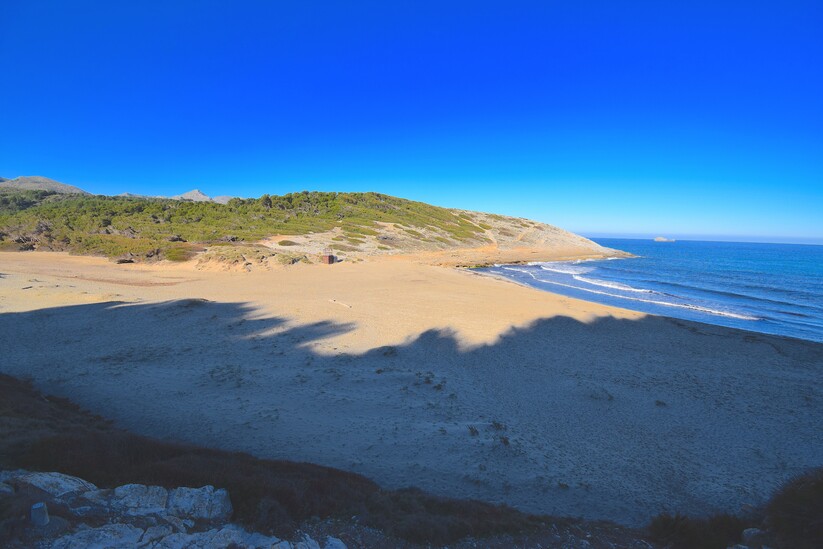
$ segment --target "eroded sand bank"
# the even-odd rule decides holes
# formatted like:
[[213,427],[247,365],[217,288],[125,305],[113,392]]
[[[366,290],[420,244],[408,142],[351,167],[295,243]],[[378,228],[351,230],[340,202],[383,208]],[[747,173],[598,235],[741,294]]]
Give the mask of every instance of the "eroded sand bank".
[[781,482],[809,467],[823,465],[823,345],[652,316],[571,299],[466,272],[392,258],[332,266],[297,265],[265,272],[240,273],[198,271],[191,264],[115,265],[104,260],[51,253],[0,253],[0,372],[32,378],[41,389],[64,396],[139,433],[250,452],[260,456],[314,462],[360,472],[390,487],[413,485],[441,494],[505,502],[530,511],[608,519],[636,525],[662,510],[698,513],[758,504]]

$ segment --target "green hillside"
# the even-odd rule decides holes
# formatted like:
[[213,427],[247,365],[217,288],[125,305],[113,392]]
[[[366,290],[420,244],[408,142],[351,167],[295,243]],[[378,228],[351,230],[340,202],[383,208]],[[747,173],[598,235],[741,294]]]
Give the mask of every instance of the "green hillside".
[[135,197],[116,197],[60,194],[48,191],[0,192],[0,250],[63,250],[81,254],[92,254],[115,257],[130,253],[139,257],[177,259],[185,259],[205,245],[233,242],[253,242],[274,234],[298,235],[341,228],[345,237],[354,241],[361,235],[373,235],[376,222],[393,223],[411,232],[416,228],[432,228],[456,242],[484,241],[484,227],[470,220],[469,216],[452,210],[375,193],[339,193],[303,192],[277,196],[264,195],[258,199],[233,199],[227,204]]

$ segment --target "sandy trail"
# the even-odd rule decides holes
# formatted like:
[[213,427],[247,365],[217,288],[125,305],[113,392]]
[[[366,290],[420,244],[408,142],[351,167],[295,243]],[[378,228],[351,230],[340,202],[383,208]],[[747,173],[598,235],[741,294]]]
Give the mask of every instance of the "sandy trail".
[[638,524],[662,510],[702,513],[759,504],[784,479],[823,462],[823,345],[652,316],[571,299],[466,272],[389,258],[356,264],[293,266],[268,272],[237,273],[196,271],[191,265],[114,265],[103,260],[50,253],[0,253],[0,372],[30,377],[44,390],[67,397],[135,432],[249,452],[261,456],[314,462],[360,472],[390,487],[413,485],[441,494],[505,502],[525,510]]

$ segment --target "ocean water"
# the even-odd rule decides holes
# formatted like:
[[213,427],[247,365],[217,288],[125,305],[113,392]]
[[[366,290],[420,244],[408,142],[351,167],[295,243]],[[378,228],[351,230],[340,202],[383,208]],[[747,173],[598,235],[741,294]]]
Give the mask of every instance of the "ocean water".
[[649,313],[760,332],[823,342],[823,245],[807,245],[686,241],[662,242],[647,240],[593,238],[603,246],[630,252],[638,258],[535,263],[527,265],[500,265],[480,270],[502,276],[524,284],[563,295]]

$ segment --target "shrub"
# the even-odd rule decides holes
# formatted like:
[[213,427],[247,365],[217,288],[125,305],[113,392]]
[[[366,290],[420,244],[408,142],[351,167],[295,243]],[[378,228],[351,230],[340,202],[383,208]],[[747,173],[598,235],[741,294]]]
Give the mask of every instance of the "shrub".
[[175,261],[177,262],[186,261],[192,258],[194,255],[193,251],[187,248],[179,247],[173,247],[168,249],[164,251],[165,258],[170,261]]
[[727,514],[719,514],[706,518],[693,518],[678,514],[673,515],[666,513],[659,515],[652,520],[648,528],[652,540],[671,549],[723,549],[740,541],[741,532],[749,525],[743,519]]
[[766,516],[767,524],[784,546],[801,549],[823,548],[823,468],[818,468],[791,480],[772,497],[766,508]]

